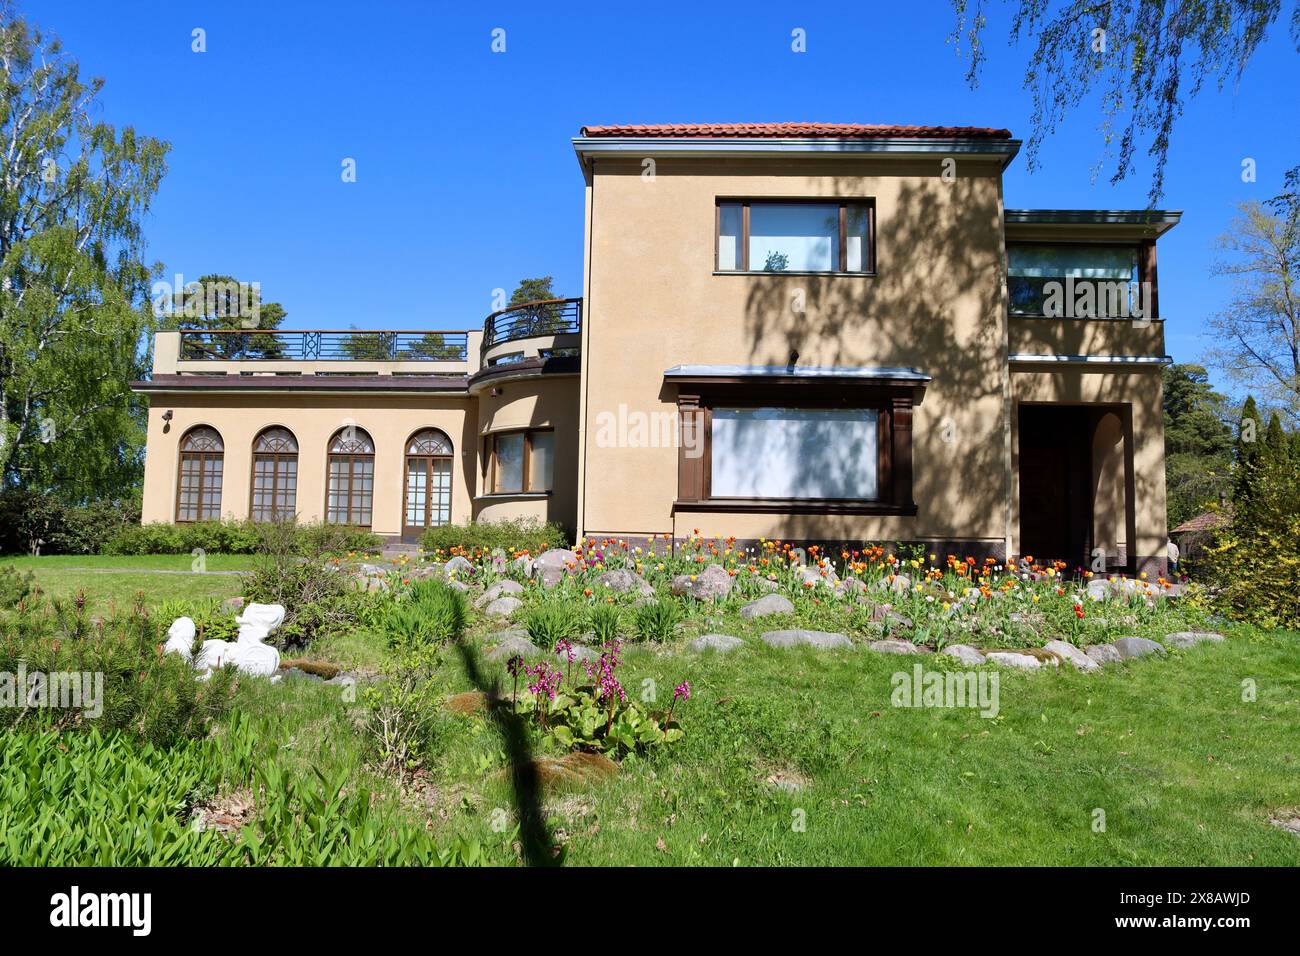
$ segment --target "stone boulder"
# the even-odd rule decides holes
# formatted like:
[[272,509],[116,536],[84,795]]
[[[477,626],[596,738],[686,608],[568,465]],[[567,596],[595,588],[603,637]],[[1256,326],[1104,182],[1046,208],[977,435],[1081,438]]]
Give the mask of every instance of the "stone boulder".
[[494,634],[491,639],[496,642],[494,646],[484,654],[485,659],[492,662],[503,662],[517,655],[524,658],[532,658],[540,656],[543,652],[529,640],[527,632],[522,629],[514,629]]
[[971,646],[962,644],[955,644],[944,647],[940,654],[958,659],[967,665],[976,666],[986,663],[986,656],[977,649]]
[[868,586],[861,579],[854,577],[847,577],[835,585],[835,592],[837,596],[850,599],[858,599],[868,591]]
[[741,639],[733,636],[717,634],[710,634],[702,636],[691,641],[687,646],[691,651],[699,653],[710,651],[720,653],[726,653],[744,645],[745,642]]
[[882,640],[869,643],[868,648],[873,651],[880,653],[907,655],[919,655],[932,653],[931,649],[908,641],[894,640]]
[[504,580],[490,587],[474,601],[474,607],[482,609],[502,597],[521,594],[524,590],[523,586],[512,580]]
[[1114,646],[1120,657],[1125,660],[1156,654],[1162,656],[1167,653],[1164,647],[1156,642],[1145,638],[1131,637],[1121,637],[1114,641]]
[[1182,649],[1189,648],[1201,643],[1222,643],[1224,639],[1223,635],[1210,632],[1192,632],[1177,632],[1166,635],[1164,641],[1167,646]]
[[1102,644],[1090,645],[1084,649],[1085,654],[1098,665],[1102,665],[1121,662],[1122,658],[1113,644]]
[[1098,669],[1100,665],[1083,651],[1067,642],[1059,640],[1053,640],[1044,645],[1044,650],[1050,651],[1071,664],[1080,671],[1088,672]]
[[443,567],[443,571],[448,577],[455,576],[460,577],[473,575],[475,569],[473,564],[467,559],[460,555],[456,555],[446,562]]
[[604,573],[596,578],[596,584],[609,589],[617,593],[625,593],[634,592],[645,597],[654,597],[654,588],[643,578],[634,572],[624,569],[615,569]]
[[752,619],[779,614],[794,613],[794,604],[782,594],[770,593],[744,605],[740,610],[740,616],[747,619]]
[[684,594],[701,601],[718,601],[729,595],[733,585],[733,579],[726,569],[717,564],[711,564],[695,575],[681,575],[673,579],[672,589],[674,594]]
[[507,618],[513,615],[524,604],[520,599],[507,595],[498,598],[487,604],[483,611],[488,617]]
[[1001,651],[991,651],[986,654],[987,661],[999,665],[1024,670],[1037,670],[1041,668],[1042,664],[1039,659],[1030,655]]
[[799,580],[800,586],[815,585],[823,585],[829,588],[833,588],[840,583],[838,576],[832,567],[822,568],[815,566],[797,566],[796,575]]
[[852,648],[852,641],[846,636],[841,634],[799,629],[789,629],[765,632],[761,636],[762,641],[772,647],[781,648],[788,648],[803,645],[822,650]]
[[567,575],[571,573],[570,566],[576,564],[578,557],[575,552],[567,549],[550,549],[539,556],[532,562],[533,576],[539,578],[544,588],[552,588],[558,585]]

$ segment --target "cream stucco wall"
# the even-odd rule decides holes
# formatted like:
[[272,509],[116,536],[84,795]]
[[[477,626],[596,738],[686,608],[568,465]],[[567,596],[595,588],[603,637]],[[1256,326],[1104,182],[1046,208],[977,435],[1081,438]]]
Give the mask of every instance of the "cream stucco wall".
[[486,485],[486,464],[482,461],[475,477],[476,516],[479,520],[492,521],[529,516],[544,521],[555,521],[573,533],[576,521],[578,477],[578,419],[579,379],[576,375],[549,375],[506,382],[477,392],[477,423],[480,436],[528,427],[555,429],[555,457],[552,492],[545,495],[491,495]]
[[[431,427],[443,430],[452,440],[456,458],[453,474],[452,521],[458,523],[470,520],[477,458],[476,414],[469,397],[442,398],[434,396],[400,397],[279,393],[271,395],[224,394],[212,392],[151,395],[143,502],[143,522],[174,521],[180,436],[196,425],[208,425],[220,432],[225,446],[222,497],[222,517],[248,518],[253,439],[264,428],[275,424],[291,429],[299,443],[297,510],[299,521],[317,522],[323,519],[326,492],[325,479],[328,441],[338,429],[352,424],[370,433],[376,448],[372,530],[387,537],[401,534],[403,482],[406,441],[416,430]],[[166,409],[174,411],[170,424],[162,420]]]
[[[942,179],[938,157],[932,160],[874,159],[762,160],[660,159],[651,181],[636,161],[597,160],[589,191],[587,300],[585,304],[582,527],[589,534],[703,533],[710,535],[1006,541],[1010,473],[1005,432],[1007,326],[1003,292],[1000,172],[998,163],[961,159],[953,183]],[[913,366],[934,376],[913,420],[916,517],[684,514],[675,522],[672,507],[677,491],[677,450],[597,441],[600,415],[674,413],[675,391],[664,386],[663,371],[677,364],[786,364],[794,351],[803,366]],[[718,197],[777,197],[875,198],[877,225],[877,276],[714,275],[715,204]]]

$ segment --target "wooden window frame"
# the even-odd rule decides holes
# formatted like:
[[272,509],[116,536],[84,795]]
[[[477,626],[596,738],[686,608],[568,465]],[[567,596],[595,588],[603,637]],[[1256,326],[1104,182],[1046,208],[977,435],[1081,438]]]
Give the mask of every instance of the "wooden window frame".
[[[368,452],[336,452],[332,450],[341,431],[332,434],[326,446],[326,463],[324,489],[324,523],[345,527],[354,527],[368,529],[373,527],[374,507],[374,487],[377,471],[376,465],[377,451],[373,438],[367,430],[352,426],[364,434],[372,450]],[[355,477],[354,463],[358,460],[369,460],[371,464],[370,476],[371,482],[369,509],[371,520],[364,524],[353,521],[352,494]],[[330,503],[332,471],[331,466],[335,460],[347,461],[346,514],[347,520],[343,522],[332,521]]]
[[[177,476],[174,506],[175,524],[188,524],[206,520],[220,520],[221,516],[222,484],[224,484],[224,440],[219,431],[211,426],[197,425],[186,430],[182,435],[178,444]],[[193,460],[198,463],[195,517],[189,518],[181,518],[181,502],[186,460]],[[212,460],[220,460],[222,464],[220,479],[218,484],[216,512],[215,516],[209,517],[204,515],[204,495],[207,490],[206,479],[206,464]],[[221,446],[219,450],[206,449],[194,451],[185,451],[185,445],[195,431],[208,430],[213,432]]]
[[1014,239],[1005,241],[1005,277],[1007,284],[1007,314],[1010,319],[1052,319],[1058,321],[1139,321],[1135,318],[1111,317],[1091,319],[1080,317],[1069,318],[1030,313],[1019,313],[1011,311],[1010,290],[1010,251],[1013,246],[1081,246],[1124,247],[1133,249],[1135,253],[1139,285],[1150,282],[1151,290],[1150,306],[1152,315],[1141,318],[1141,321],[1160,321],[1156,256],[1156,241],[1152,239],[1122,239],[1089,238],[1085,239],[1054,239],[1046,240]]
[[[555,429],[550,427],[543,428],[518,428],[495,431],[484,437],[487,443],[486,456],[486,494],[492,496],[532,495],[551,494],[554,490],[554,460],[552,464],[551,486],[544,489],[533,489],[529,487],[531,474],[530,469],[532,453],[533,435],[539,433],[555,434]],[[497,491],[497,439],[502,436],[524,434],[524,446],[522,463],[521,488],[516,491]]]
[[[254,439],[250,476],[249,515],[251,522],[264,523],[285,520],[296,516],[296,500],[299,474],[297,470],[299,455],[296,437],[291,430],[283,426],[270,426],[258,432]],[[270,460],[273,464],[271,475],[272,482],[270,492],[271,501],[270,516],[259,516],[259,510],[256,504],[258,489],[257,462]],[[283,463],[293,461],[295,471],[294,480],[294,496],[287,513],[281,516],[276,506],[276,501],[281,492],[281,480],[283,476]],[[266,433],[279,428],[288,433],[294,442],[294,451],[258,451],[257,446]]]
[[[416,430],[406,441],[403,466],[402,533],[406,534],[408,529],[438,527],[453,524],[454,507],[454,444],[448,434],[441,429],[431,426]],[[449,476],[452,480],[448,490],[447,510],[448,518],[445,523],[435,525],[429,521],[432,512],[433,464],[439,461],[448,461]],[[413,460],[421,462],[424,467],[426,483],[424,513],[425,524],[417,526],[407,524],[408,508],[410,489],[410,465]],[[448,450],[445,454],[428,452],[411,452],[411,445],[418,437],[427,432],[436,432],[445,439]]]
[[[913,495],[912,450],[912,412],[916,394],[914,388],[902,386],[827,387],[814,385],[774,385],[762,383],[720,381],[703,385],[681,386],[677,399],[681,434],[678,456],[678,496],[673,509],[679,512],[894,515],[911,516],[918,514]],[[717,407],[736,408],[864,409],[878,413],[877,499],[771,498],[713,497],[711,492],[712,440],[712,412]],[[692,446],[701,447],[700,455],[689,454]]]
[[[876,275],[876,205],[874,197],[717,197],[715,201],[714,273],[718,275],[759,275],[862,276],[871,277]],[[836,270],[784,271],[751,270],[749,261],[750,209],[754,205],[839,205],[839,259]],[[720,268],[721,205],[739,205],[741,209],[740,268],[725,270]],[[866,268],[850,272],[847,268],[847,210],[851,207],[863,207],[867,215],[867,235]]]

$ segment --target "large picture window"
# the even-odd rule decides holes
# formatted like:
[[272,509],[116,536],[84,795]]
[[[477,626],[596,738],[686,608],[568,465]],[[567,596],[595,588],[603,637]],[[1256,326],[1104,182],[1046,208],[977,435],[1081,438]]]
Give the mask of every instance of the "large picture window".
[[282,427],[272,427],[261,432],[254,441],[252,471],[252,495],[250,512],[253,520],[261,522],[290,520],[296,515],[296,493],[298,470],[298,445],[292,432]]
[[328,523],[370,527],[372,519],[375,449],[369,434],[353,425],[335,433],[330,443],[328,461],[327,518]]
[[554,463],[554,432],[550,430],[529,430],[496,433],[488,437],[490,468],[488,486],[493,494],[538,493],[552,490]]
[[875,409],[749,408],[713,408],[711,445],[711,497],[747,498],[876,500],[879,492],[879,414]]
[[221,488],[223,475],[224,447],[220,434],[212,427],[200,426],[190,430],[182,437],[180,448],[176,521],[183,522],[221,519]]
[[776,370],[768,366],[682,366],[667,370],[664,380],[677,390],[678,438],[678,495],[673,507],[677,512],[916,515],[912,481],[912,407],[922,399],[930,376],[913,368]]
[[1114,318],[1140,314],[1145,302],[1138,299],[1140,274],[1139,251],[1135,245],[1014,243],[1007,246],[1009,310],[1012,315],[1093,318]]
[[717,240],[715,270],[725,272],[851,273],[868,274],[874,272],[874,203],[870,201],[722,200],[717,205]]

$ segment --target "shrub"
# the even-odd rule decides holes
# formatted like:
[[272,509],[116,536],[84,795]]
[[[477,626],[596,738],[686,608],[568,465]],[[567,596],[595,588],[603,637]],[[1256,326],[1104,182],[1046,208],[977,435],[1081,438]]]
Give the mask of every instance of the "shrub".
[[13,607],[37,590],[34,573],[30,571],[24,573],[19,571],[12,565],[0,567],[0,607],[8,608]]
[[[197,681],[189,663],[179,656],[160,654],[161,628],[140,604],[105,620],[88,618],[83,600],[55,601],[8,614],[0,620],[0,674],[9,675],[0,682],[0,696],[15,695],[14,706],[0,707],[0,726],[10,730],[31,725],[58,730],[83,730],[94,726],[104,732],[119,730],[154,746],[169,746],[179,741],[206,736],[211,722],[228,708],[236,672],[220,670],[207,681]],[[39,673],[47,706],[23,707],[23,702],[43,703],[29,696]],[[49,674],[74,679],[56,695]],[[18,687],[18,673],[27,673],[26,687]]]
[[116,530],[104,544],[104,553],[122,555],[191,553],[196,549],[221,554],[288,553],[315,558],[323,555],[377,550],[381,539],[367,530],[345,526],[284,522],[262,523],[247,521],[201,521],[185,524],[155,523],[125,526]]
[[451,728],[452,718],[443,705],[444,689],[437,677],[440,648],[426,645],[404,654],[389,679],[366,688],[361,696],[365,711],[362,727],[372,745],[381,771],[403,778],[438,755]]
[[600,645],[612,643],[618,640],[622,621],[622,612],[618,605],[606,603],[598,603],[591,608],[588,615],[588,623],[593,634],[593,642]]
[[409,590],[406,600],[391,604],[382,613],[380,627],[387,635],[391,645],[408,648],[449,643],[459,637],[465,625],[467,613],[463,596],[444,582],[433,579],[425,579],[416,582]]
[[531,518],[492,522],[477,522],[461,525],[446,525],[426,529],[422,537],[422,547],[430,554],[461,552],[488,552],[500,548],[511,554],[525,549],[535,554],[549,549],[566,547],[570,541],[562,527],[553,522],[543,523]]
[[638,638],[644,641],[666,642],[675,636],[677,626],[683,615],[680,607],[673,599],[661,598],[647,603],[636,609],[635,616],[635,631]]
[[239,625],[235,621],[236,613],[223,607],[223,602],[216,598],[191,600],[174,600],[161,602],[153,612],[154,617],[162,628],[168,628],[179,617],[188,617],[195,622],[196,640],[200,642],[208,640],[233,640],[237,637]]
[[304,647],[313,640],[357,626],[372,601],[371,596],[357,589],[345,572],[326,569],[318,563],[264,557],[258,561],[244,583],[244,596],[251,602],[280,604],[287,610],[284,622],[271,636],[283,648]]
[[543,650],[553,649],[558,641],[572,637],[577,634],[582,622],[581,612],[572,604],[559,598],[549,597],[527,608],[524,615],[524,623],[531,641]]
[[0,553],[58,554],[65,553],[99,553],[107,539],[124,526],[137,524],[140,516],[139,498],[124,501],[108,500],[79,505],[70,505],[50,495],[19,488],[11,488],[0,493]]

